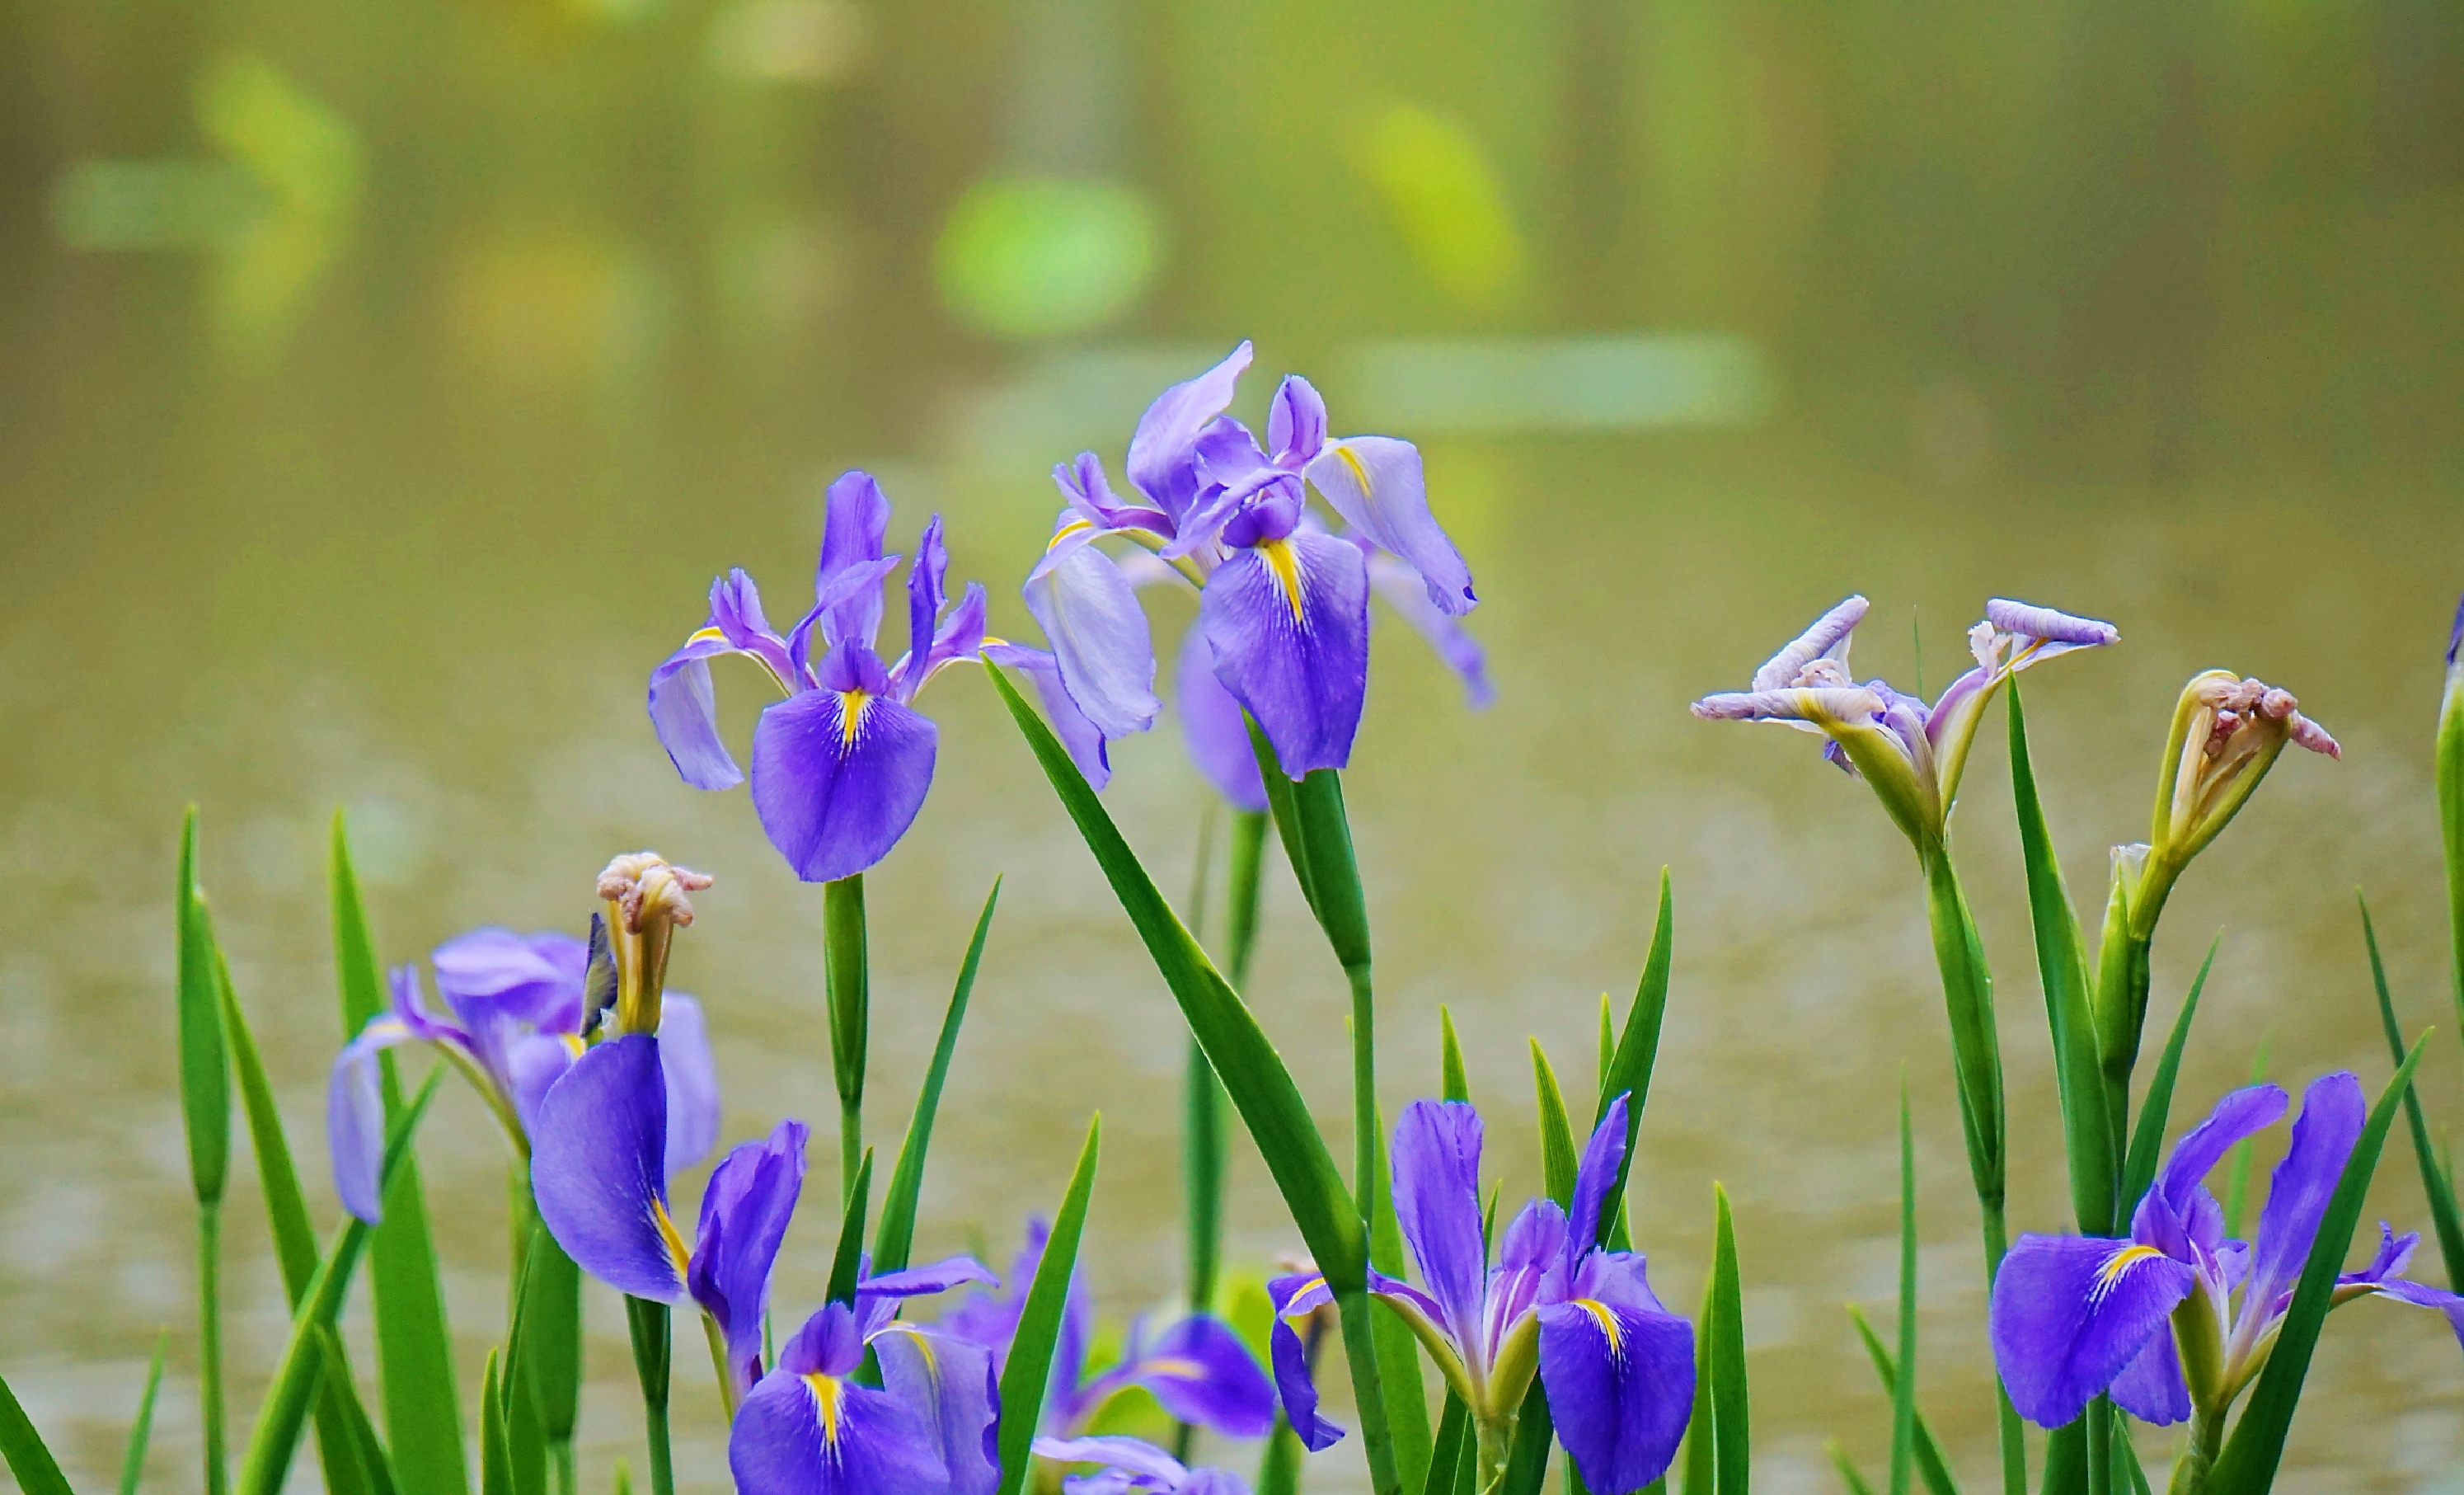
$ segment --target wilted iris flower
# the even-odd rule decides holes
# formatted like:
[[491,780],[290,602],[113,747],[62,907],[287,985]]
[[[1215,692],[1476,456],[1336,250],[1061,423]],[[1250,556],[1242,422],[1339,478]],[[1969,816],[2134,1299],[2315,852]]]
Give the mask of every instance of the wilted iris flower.
[[[1555,1434],[1591,1489],[1638,1490],[1665,1471],[1691,1415],[1695,1389],[1692,1325],[1665,1309],[1649,1286],[1641,1254],[1605,1250],[1598,1242],[1627,1143],[1627,1101],[1620,1095],[1609,1107],[1579,1161],[1571,1216],[1550,1198],[1532,1199],[1504,1233],[1494,1267],[1487,1264],[1479,1184],[1484,1127],[1468,1103],[1419,1101],[1407,1107],[1393,1138],[1393,1174],[1397,1215],[1427,1290],[1372,1272],[1370,1288],[1400,1313],[1478,1423],[1483,1483],[1494,1476],[1534,1371],[1545,1385]],[[1324,1279],[1285,1278],[1271,1286],[1278,1311],[1273,1357],[1288,1417],[1307,1443],[1330,1431],[1317,1419],[1302,1345],[1290,1322],[1331,1300]]]
[[[1149,1391],[1172,1417],[1234,1439],[1257,1439],[1272,1431],[1275,1391],[1238,1334],[1207,1313],[1183,1316],[1150,1335],[1143,1318],[1132,1325],[1119,1360],[1097,1371],[1089,1366],[1094,1331],[1092,1301],[1081,1274],[1074,1274],[1055,1349],[1044,1428],[1064,1439],[1085,1432],[1111,1396],[1134,1387]],[[1029,1221],[1026,1244],[1015,1260],[1006,1292],[975,1294],[944,1312],[936,1327],[939,1332],[983,1346],[1001,1366],[1006,1357],[1045,1247],[1048,1227],[1041,1219]]]
[[[2225,1238],[2222,1210],[2204,1180],[2233,1147],[2282,1117],[2288,1097],[2272,1083],[2233,1091],[2177,1145],[2136,1210],[2128,1239],[2024,1235],[2002,1263],[1991,1302],[1991,1334],[1996,1361],[2013,1406],[2031,1420],[2050,1429],[2071,1421],[2101,1392],[2141,1420],[2166,1425],[2198,1414],[2211,1445],[2233,1400],[2259,1372],[2274,1345],[2334,1190],[2366,1120],[2361,1082],[2348,1071],[2322,1076],[2307,1088],[2287,1155],[2276,1170],[2253,1243]],[[2339,1278],[2335,1303],[2374,1295],[2442,1310],[2464,1339],[2464,1299],[2402,1278],[2418,1237],[2397,1237],[2384,1224],[2382,1246],[2366,1269]]]
[[2005,599],[1991,599],[1969,637],[1975,665],[1949,684],[1934,703],[1897,690],[1881,679],[1856,682],[1847,663],[1853,630],[1869,609],[1865,597],[1851,595],[1757,670],[1749,691],[1706,696],[1690,708],[1699,719],[1775,722],[1829,736],[1825,755],[1869,782],[1893,818],[1925,856],[1941,844],[1973,738],[1991,696],[2016,672],[2071,650],[2112,644],[2120,636],[2112,625]]
[[[543,1096],[584,1050],[586,944],[554,931],[521,935],[500,928],[482,928],[438,946],[429,958],[450,1015],[433,1015],[424,1004],[419,968],[407,964],[390,972],[391,1001],[338,1056],[330,1077],[327,1120],[337,1191],[350,1213],[374,1224],[383,1217],[379,1188],[385,1125],[376,1056],[384,1049],[409,1042],[430,1043],[472,1082],[497,1118],[518,1155],[530,1156]],[[718,1096],[699,1006],[689,996],[671,993],[653,1020],[668,1055],[658,1144],[666,1171],[698,1162],[715,1142],[719,1121]]]
[[751,577],[738,569],[714,582],[708,621],[649,676],[649,709],[661,742],[686,782],[706,790],[729,789],[745,777],[718,735],[709,659],[730,653],[753,659],[785,698],[763,708],[753,739],[752,795],[765,833],[802,880],[825,882],[860,873],[884,858],[920,811],[934,772],[935,725],[912,708],[917,694],[940,668],[977,655],[983,642],[985,601],[981,586],[971,583],[954,610],[946,606],[947,553],[937,514],[925,525],[908,576],[911,649],[889,665],[874,652],[884,610],[882,584],[901,557],[883,554],[890,504],[869,474],[851,470],[829,487],[813,608],[782,637],[770,627]]
[[[706,1315],[731,1402],[762,1380],[762,1328],[773,1264],[802,1190],[807,1130],[798,1120],[783,1120],[766,1141],[740,1144],[715,1170],[704,1191],[693,1242],[689,1250],[670,1212],[667,1161],[658,1141],[666,1127],[665,1044],[637,1033],[592,1047],[548,1092],[541,1105],[531,1172],[541,1220],[567,1254],[589,1274],[636,1298],[676,1304],[691,1298]],[[934,1265],[862,1279],[857,1305],[868,1337],[888,1322],[898,1299],[994,1278],[972,1259],[956,1258]]]
[[1065,1477],[1064,1495],[1250,1495],[1247,1484],[1229,1471],[1210,1467],[1190,1469],[1160,1448],[1130,1437],[1094,1437],[1070,1439],[1040,1438],[1031,1445],[1038,1456],[1066,1463],[1099,1463],[1105,1466],[1098,1473]]
[[[1178,680],[1190,749],[1200,770],[1238,805],[1265,809],[1242,710],[1257,720],[1289,775],[1346,765],[1365,697],[1370,591],[1381,591],[1463,678],[1476,704],[1489,694],[1482,650],[1453,621],[1476,603],[1467,568],[1428,509],[1419,455],[1410,443],[1382,435],[1330,438],[1324,403],[1307,380],[1287,376],[1274,398],[1265,445],[1223,413],[1252,354],[1245,341],[1213,369],[1163,392],[1143,415],[1127,452],[1128,497],[1114,494],[1093,452],[1054,469],[1067,504],[1023,594],[1052,647],[1059,681],[1090,729],[1108,741],[1148,729],[1159,713],[1151,634],[1133,583],[1174,575],[1200,591],[1199,623],[1179,651]],[[1126,569],[1092,543],[1113,535],[1134,542],[1162,563]],[[1312,485],[1350,528],[1329,534],[1306,509]]]

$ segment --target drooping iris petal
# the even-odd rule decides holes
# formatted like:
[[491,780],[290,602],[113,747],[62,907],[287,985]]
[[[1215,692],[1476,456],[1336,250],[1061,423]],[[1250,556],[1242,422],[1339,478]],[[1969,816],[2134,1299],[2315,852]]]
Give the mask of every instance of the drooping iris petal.
[[1176,521],[1185,511],[1198,487],[1190,453],[1199,433],[1228,407],[1238,379],[1251,360],[1251,346],[1245,339],[1219,365],[1193,379],[1166,390],[1144,413],[1128,447],[1126,470],[1130,481]]
[[1210,1315],[1191,1315],[1174,1325],[1123,1368],[1130,1382],[1149,1390],[1177,1421],[1202,1426],[1228,1438],[1262,1439],[1272,1429],[1275,1391],[1236,1332]]
[[1399,560],[1380,552],[1367,557],[1370,587],[1427,642],[1444,663],[1463,681],[1468,705],[1483,710],[1494,703],[1494,687],[1487,675],[1485,648],[1456,621],[1430,602],[1418,572]]
[[2091,1398],[2104,1391],[2153,1337],[2166,1333],[2167,1315],[2196,1283],[2195,1269],[2154,1249],[2125,1240],[2028,1235],[2006,1256],[1994,1283],[1990,1309],[1990,1332],[1996,1364],[2014,1407],[2028,1419],[2049,1429],[2076,1419]]
[[1133,1491],[1177,1492],[1185,1488],[1190,1471],[1163,1450],[1135,1438],[1121,1436],[1100,1436],[1069,1439],[1038,1438],[1031,1446],[1036,1456],[1063,1463],[1092,1462],[1106,1466],[1100,1475],[1069,1478],[1066,1483],[1067,1495],[1114,1495]]
[[663,998],[659,1037],[668,1109],[668,1127],[665,1168],[670,1178],[699,1162],[716,1143],[721,1118],[721,1105],[702,1009],[694,997],[671,992]]
[[1637,1490],[1658,1478],[1667,1467],[1691,1414],[1695,1390],[1692,1326],[1681,1317],[1632,1309],[1590,1298],[1547,1305],[1539,1310],[1539,1368],[1555,1431],[1590,1488],[1600,1490]]
[[682,778],[695,788],[715,791],[733,787],[744,777],[719,735],[715,713],[715,691],[708,661],[712,657],[739,652],[714,629],[706,629],[692,636],[678,651],[654,668],[649,678],[647,703],[656,736]]
[[2022,638],[2042,641],[2039,647],[2030,652],[2034,658],[2046,658],[2071,648],[2107,646],[2119,642],[2119,632],[2112,624],[2065,614],[2057,610],[2006,599],[1990,599],[1985,606],[1986,621],[1997,630]]
[[1110,780],[1109,758],[1105,736],[1083,713],[1062,681],[1057,660],[1047,652],[1012,644],[985,644],[982,654],[998,664],[1022,670],[1033,684],[1052,728],[1091,788],[1101,791]]
[[870,644],[876,636],[884,603],[877,587],[869,584],[847,591],[845,586],[846,573],[881,561],[891,504],[870,474],[853,469],[837,479],[828,488],[824,531],[815,571],[816,599],[828,607],[819,625],[825,642],[832,646],[850,638]]
[[2293,1286],[2304,1267],[2331,1196],[2366,1120],[2367,1104],[2358,1078],[2345,1070],[2320,1077],[2306,1088],[2286,1156],[2276,1167],[2253,1243],[2253,1267],[2248,1303],[2265,1305]]
[[974,1283],[999,1288],[1001,1280],[985,1266],[969,1256],[957,1256],[920,1266],[910,1267],[895,1272],[865,1276],[859,1286],[859,1297],[897,1299],[940,1293],[964,1284]]
[[935,1433],[919,1413],[891,1392],[860,1386],[844,1374],[799,1373],[782,1367],[764,1376],[739,1407],[729,1439],[729,1464],[739,1495],[951,1495],[951,1483]]
[[1317,769],[1345,767],[1364,703],[1367,667],[1367,573],[1361,552],[1343,541],[1301,530],[1232,555],[1212,574],[1201,595],[1199,624],[1213,654],[1218,678],[1265,730],[1286,772],[1296,779]]
[[1578,1164],[1570,1217],[1567,1249],[1572,1257],[1594,1250],[1603,1237],[1602,1219],[1624,1159],[1628,1131],[1627,1097],[1621,1094],[1613,1100],[1589,1141]]
[[2153,1335],[2146,1346],[2118,1375],[2109,1389],[2115,1402],[2140,1420],[2155,1425],[2169,1425],[2186,1420],[2193,1411],[2172,1334],[2167,1329]]
[[1242,707],[1215,675],[1211,650],[1200,628],[1188,629],[1177,656],[1176,674],[1178,710],[1185,745],[1196,767],[1226,799],[1243,811],[1265,813],[1268,803]]
[[829,881],[866,870],[885,857],[919,813],[931,782],[937,738],[933,723],[889,696],[889,679],[868,648],[849,642],[834,649],[823,665],[824,685],[765,708],[755,733],[752,792],[759,816],[771,841],[804,881]]
[[1470,573],[1459,551],[1429,512],[1419,454],[1410,442],[1383,436],[1353,436],[1331,443],[1307,465],[1307,477],[1343,518],[1381,548],[1410,564],[1422,577],[1431,603],[1450,616],[1467,613],[1476,603]]
[[1270,1335],[1270,1357],[1275,1386],[1288,1422],[1308,1451],[1320,1452],[1345,1436],[1345,1429],[1318,1416],[1319,1398],[1308,1347],[1292,1323],[1333,1302],[1331,1292],[1321,1274],[1294,1274],[1270,1281],[1267,1290],[1276,1315]]
[[471,931],[440,945],[429,956],[439,993],[467,1026],[474,1023],[481,1012],[508,1016],[544,1032],[576,1033],[580,1032],[583,977],[588,952],[585,942],[561,932],[545,931],[526,936],[502,928],[489,927]]
[[1283,380],[1270,406],[1267,428],[1272,461],[1287,469],[1301,469],[1319,455],[1326,442],[1329,429],[1324,400],[1308,380],[1294,373]]
[[518,1120],[526,1136],[536,1134],[539,1105],[547,1091],[583,1051],[580,1038],[565,1034],[531,1034],[515,1039],[505,1050],[505,1082]]
[[763,1316],[767,1308],[771,1271],[800,1194],[805,1165],[806,1127],[799,1121],[783,1119],[765,1141],[738,1144],[715,1169],[705,1188],[686,1279],[693,1298],[719,1327],[737,1395],[749,1390],[759,1376]]
[[1394,1133],[1391,1159],[1394,1195],[1398,1224],[1440,1311],[1440,1322],[1459,1344],[1477,1343],[1485,1293],[1485,1251],[1478,1180],[1485,1130],[1477,1111],[1469,1103],[1422,1101],[1407,1105]]
[[378,1056],[382,1050],[413,1040],[414,1035],[397,1016],[380,1013],[337,1057],[330,1075],[327,1107],[327,1134],[336,1191],[349,1214],[373,1225],[383,1222],[381,1184],[385,1127]]
[[1811,663],[1821,658],[1838,664],[1839,679],[1848,679],[1847,664],[1853,631],[1870,608],[1867,599],[1860,594],[1852,594],[1816,620],[1807,631],[1757,668],[1750,686],[1754,692],[1775,691],[1795,685]]
[[895,1325],[870,1341],[880,1362],[886,1391],[922,1416],[949,1480],[950,1495],[993,1495],[1000,1483],[997,1438],[999,1396],[993,1357],[982,1346],[902,1325]]
[[539,1128],[532,1139],[532,1184],[541,1219],[569,1257],[590,1274],[632,1296],[673,1303],[685,1297],[687,1257],[666,1207],[667,1095],[657,1038],[637,1033],[604,1043],[588,1051],[550,1088],[540,1105]]
[[1087,547],[1074,551],[1023,588],[1024,602],[1051,645],[1062,679],[1082,714],[1107,738],[1117,738],[1147,730],[1162,707],[1153,689],[1155,663],[1148,622],[1131,583],[1104,552]]
[[2460,1345],[2464,1343],[2464,1297],[2426,1284],[2392,1277],[2373,1284],[2373,1294],[2414,1305],[2431,1308],[2445,1315]]

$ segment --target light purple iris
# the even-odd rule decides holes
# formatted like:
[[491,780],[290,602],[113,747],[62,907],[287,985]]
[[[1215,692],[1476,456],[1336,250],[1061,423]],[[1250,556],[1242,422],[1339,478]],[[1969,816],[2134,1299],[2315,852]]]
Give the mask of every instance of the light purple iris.
[[1894,818],[1920,847],[1940,844],[1983,710],[2005,681],[2031,665],[2071,651],[2115,643],[2120,636],[2112,625],[2007,599],[1991,599],[1968,637],[1976,664],[1948,684],[1934,703],[1897,690],[1881,679],[1857,682],[1847,662],[1854,629],[1869,609],[1865,597],[1852,594],[1758,669],[1749,691],[1710,695],[1690,708],[1698,719],[1774,722],[1830,737],[1824,756],[1869,781]]
[[[2358,1079],[2337,1071],[2309,1085],[2287,1154],[2276,1170],[2253,1243],[2225,1238],[2222,1210],[2204,1179],[2237,1143],[2275,1123],[2288,1107],[2285,1092],[2268,1083],[2227,1094],[2207,1120],[2181,1139],[2135,1212],[2129,1238],[2024,1236],[2002,1262],[1991,1301],[1991,1336],[1998,1368],[2016,1410],[2042,1427],[2058,1427],[2078,1417],[2093,1396],[2109,1390],[2117,1403],[2143,1421],[2179,1423],[2197,1410],[2217,1418],[2262,1367],[2273,1346],[2334,1190],[2365,1122],[2365,1102]],[[2398,1237],[2383,1223],[2381,1248],[2366,1268],[2339,1278],[2335,1303],[2373,1294],[2442,1310],[2464,1340],[2464,1298],[2402,1279],[2418,1236]],[[2199,1385],[2186,1379],[2184,1366],[2198,1368]]]
[[946,605],[947,554],[937,514],[925,524],[908,578],[910,650],[889,665],[874,651],[884,611],[882,584],[901,557],[882,553],[891,506],[871,476],[853,470],[830,485],[812,608],[782,638],[766,620],[753,581],[739,569],[714,582],[708,621],[649,676],[649,710],[661,742],[686,782],[706,790],[729,789],[745,778],[718,734],[709,659],[733,653],[759,663],[784,697],[761,712],[753,741],[752,795],[766,835],[802,880],[824,882],[861,873],[886,856],[920,811],[933,775],[936,743],[935,724],[912,709],[916,695],[940,668],[976,656],[984,644],[985,597],[973,582],[954,609]]
[[[1074,1274],[1054,1352],[1049,1397],[1039,1425],[1060,1438],[1083,1434],[1110,1397],[1134,1387],[1150,1392],[1173,1418],[1235,1439],[1261,1439],[1272,1430],[1275,1391],[1237,1333],[1211,1314],[1182,1316],[1151,1336],[1144,1318],[1133,1323],[1118,1361],[1091,1372],[1088,1363],[1094,1332],[1092,1300],[1080,1274]],[[1000,1366],[1004,1363],[1045,1244],[1048,1225],[1030,1219],[1026,1242],[1014,1262],[1006,1292],[973,1294],[942,1314],[937,1331],[982,1346]]]
[[[327,1124],[336,1187],[347,1210],[372,1224],[383,1218],[379,1188],[385,1124],[376,1056],[385,1049],[410,1042],[431,1043],[470,1080],[495,1114],[518,1155],[530,1155],[543,1096],[582,1053],[587,946],[582,941],[554,931],[521,935],[500,928],[481,928],[438,946],[429,958],[450,1016],[429,1014],[422,998],[419,968],[407,964],[389,972],[391,1002],[337,1056],[329,1081]],[[666,998],[659,1029],[668,1053],[661,1144],[666,1169],[675,1171],[700,1160],[716,1141],[720,1105],[700,1008],[691,997],[671,993]]]
[[[1291,775],[1346,765],[1365,698],[1370,591],[1384,595],[1463,678],[1476,706],[1490,698],[1482,649],[1453,621],[1476,604],[1467,567],[1428,509],[1419,455],[1410,443],[1382,435],[1331,438],[1323,401],[1304,378],[1287,376],[1270,408],[1266,444],[1223,413],[1252,353],[1245,341],[1213,369],[1163,392],[1144,414],[1128,448],[1129,497],[1114,494],[1093,452],[1054,469],[1067,504],[1023,594],[1051,645],[1057,674],[1084,725],[1104,741],[1146,730],[1159,715],[1153,639],[1134,587],[1161,579],[1189,584],[1200,591],[1199,623],[1181,647],[1177,667],[1185,732],[1196,764],[1237,805],[1266,808],[1242,713],[1255,717]],[[1152,550],[1126,568],[1092,543],[1112,535]],[[1306,508],[1312,486],[1349,527],[1330,534]],[[1100,747],[1078,757],[1099,786]]]
[[[1641,1254],[1604,1250],[1600,1243],[1626,1145],[1626,1100],[1613,1102],[1579,1160],[1571,1216],[1546,1197],[1529,1202],[1504,1234],[1494,1266],[1488,1261],[1478,1181],[1484,1127],[1468,1103],[1418,1101],[1405,1109],[1392,1149],[1396,1212],[1426,1290],[1371,1272],[1371,1288],[1403,1316],[1479,1426],[1483,1483],[1495,1474],[1511,1422],[1536,1370],[1545,1388],[1555,1433],[1590,1488],[1638,1490],[1665,1471],[1691,1415],[1695,1389],[1692,1326],[1665,1309],[1651,1290]],[[1320,1448],[1335,1432],[1318,1419],[1304,1349],[1290,1323],[1331,1299],[1323,1279],[1293,1277],[1271,1284],[1277,1310],[1273,1357],[1287,1417],[1306,1443]]]
[[1097,1474],[1067,1476],[1063,1481],[1064,1495],[1250,1495],[1247,1484],[1229,1471],[1214,1467],[1189,1468],[1161,1449],[1133,1438],[1111,1436],[1066,1439],[1039,1438],[1032,1446],[1036,1455],[1064,1463],[1097,1463],[1105,1465]]

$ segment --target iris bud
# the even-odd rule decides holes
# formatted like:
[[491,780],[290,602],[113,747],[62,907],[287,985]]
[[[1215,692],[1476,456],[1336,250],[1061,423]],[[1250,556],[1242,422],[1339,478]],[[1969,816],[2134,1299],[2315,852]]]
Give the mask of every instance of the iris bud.
[[619,856],[600,874],[596,892],[607,904],[606,921],[617,971],[617,1032],[656,1034],[659,1025],[666,969],[673,930],[692,925],[695,915],[687,894],[712,886],[712,877],[671,864],[653,851]]

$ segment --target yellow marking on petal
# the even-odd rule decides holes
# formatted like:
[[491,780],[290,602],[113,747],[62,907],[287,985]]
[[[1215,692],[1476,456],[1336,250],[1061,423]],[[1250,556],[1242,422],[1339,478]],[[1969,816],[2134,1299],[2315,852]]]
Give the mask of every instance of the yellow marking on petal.
[[1143,1361],[1143,1370],[1148,1372],[1192,1379],[1203,1379],[1207,1374],[1206,1368],[1199,1362],[1181,1357],[1156,1357]]
[[867,692],[860,688],[839,693],[842,717],[843,746],[851,747],[857,737],[869,698]]
[[[1311,1278],[1301,1285],[1286,1300],[1287,1305],[1320,1289],[1325,1286],[1325,1278],[1321,1274]],[[1300,1310],[1295,1316],[1287,1307],[1285,1315],[1288,1317],[1305,1317],[1309,1313],[1313,1312],[1315,1308]]]
[[2151,1246],[2133,1243],[2114,1252],[2100,1266],[2092,1291],[2099,1298],[2109,1292],[2123,1276],[2139,1261],[2162,1257],[2166,1254]]
[[1047,550],[1057,548],[1061,542],[1073,535],[1095,527],[1091,522],[1081,518],[1075,519],[1056,529],[1047,545]]
[[726,636],[723,630],[715,626],[708,626],[694,632],[687,640],[688,645],[709,641],[726,641]]
[[1275,580],[1284,591],[1296,624],[1306,625],[1303,603],[1303,581],[1298,555],[1287,538],[1264,542],[1255,548],[1265,561]]
[[1593,1316],[1603,1332],[1609,1351],[1614,1355],[1621,1352],[1622,1329],[1614,1312],[1606,1305],[1596,1301],[1588,1299],[1572,1300],[1573,1305],[1581,1308]]
[[1372,487],[1371,479],[1363,463],[1348,446],[1338,445],[1333,449],[1346,464],[1359,486],[1364,499],[1370,496]]
[[651,1201],[651,1209],[655,1224],[670,1255],[680,1284],[687,1281],[690,1257],[664,1202],[654,1195]]
[[815,1401],[825,1450],[835,1451],[838,1441],[844,1389],[839,1378],[819,1372],[808,1372],[802,1377],[807,1385]]
[[585,1051],[585,1044],[579,1035],[567,1034],[559,1036],[567,1051],[569,1059],[578,1060]]

